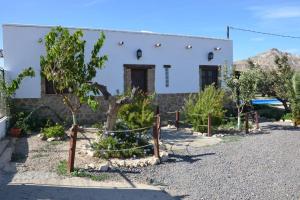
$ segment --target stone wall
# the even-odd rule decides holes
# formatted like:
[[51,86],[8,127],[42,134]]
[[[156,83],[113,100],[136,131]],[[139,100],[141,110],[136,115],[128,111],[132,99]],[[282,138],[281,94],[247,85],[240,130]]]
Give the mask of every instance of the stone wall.
[[[29,110],[32,110],[39,107],[44,105],[49,107],[55,112],[64,120],[70,123],[71,121],[71,114],[67,107],[63,104],[62,100],[59,96],[55,95],[50,95],[42,95],[42,98],[38,98],[30,99],[31,98],[23,99],[15,99],[14,103],[17,107]],[[156,94],[155,104],[159,105],[160,109],[160,112],[164,118],[167,116],[173,117],[174,114],[167,115],[166,112],[170,112],[174,111],[179,110],[183,107],[185,100],[189,95],[188,93],[180,93],[176,94]],[[100,121],[104,121],[106,117],[106,112],[108,108],[107,100],[106,102],[102,97],[96,97],[100,103],[100,107],[97,111],[92,111],[87,105],[83,105],[79,111],[78,116],[78,122],[81,124],[92,124]],[[39,116],[44,117],[54,117],[53,113],[47,109],[42,109],[37,112]]]

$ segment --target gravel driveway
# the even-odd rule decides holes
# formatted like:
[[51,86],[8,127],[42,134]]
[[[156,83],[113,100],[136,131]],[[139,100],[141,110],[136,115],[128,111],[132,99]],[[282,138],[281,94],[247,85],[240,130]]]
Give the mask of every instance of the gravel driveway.
[[300,199],[300,129],[295,129],[283,124],[277,123],[263,123],[263,130],[271,134],[264,134],[242,137],[236,141],[224,143],[213,146],[198,148],[191,147],[184,151],[180,152],[175,152],[171,157],[171,161],[164,164],[144,169],[137,175],[128,174],[128,177],[135,180],[140,179],[146,180],[154,184],[162,185],[168,193],[174,196],[178,196],[184,199],[270,199],[278,199],[282,200],[287,199]]
[[[262,123],[263,129],[266,134],[255,135],[243,137],[241,136],[225,137],[224,142],[216,145],[204,147],[196,147],[192,145],[187,148],[178,149],[171,154],[169,161],[160,165],[130,170],[123,170],[116,172],[108,172],[112,180],[140,183],[149,183],[163,188],[170,196],[185,200],[192,199],[258,199],[269,200],[300,199],[300,129],[291,128],[288,124],[272,123]],[[27,145],[29,155],[25,162],[20,164],[17,168],[18,172],[15,178],[20,179],[24,178],[29,179],[42,177],[46,178],[45,173],[50,174],[49,178],[61,179],[55,173],[46,171],[54,171],[58,161],[66,157],[67,145],[59,143],[55,145],[42,144],[37,137],[32,137]],[[77,165],[84,166],[85,156],[77,154]],[[39,171],[32,170],[34,166],[38,166]],[[0,181],[5,177],[0,174]],[[161,199],[155,192],[157,199]],[[24,149],[24,145],[18,145]],[[23,191],[22,187],[19,191]],[[37,188],[39,192],[41,188]],[[164,140],[163,132],[162,136]]]

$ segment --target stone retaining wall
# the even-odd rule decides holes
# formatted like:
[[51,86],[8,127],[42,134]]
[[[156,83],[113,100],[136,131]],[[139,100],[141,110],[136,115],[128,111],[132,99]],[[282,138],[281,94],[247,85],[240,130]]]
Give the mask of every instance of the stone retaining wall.
[[[63,104],[61,98],[55,95],[42,95],[42,98],[34,98],[18,99],[14,99],[14,103],[18,108],[22,108],[28,110],[32,110],[40,106],[45,105],[51,107],[53,111],[54,111],[64,120],[70,123],[71,121],[71,114],[67,107]],[[159,105],[162,117],[170,116],[172,119],[175,114],[171,115],[167,115],[166,112],[170,112],[180,110],[184,104],[185,100],[189,95],[189,93],[179,93],[177,94],[157,94],[155,104]],[[78,122],[81,124],[92,124],[101,121],[105,120],[105,114],[108,108],[107,100],[106,102],[102,97],[96,97],[101,103],[99,109],[94,112],[86,105],[82,106],[78,114]],[[53,113],[46,109],[42,109],[37,112],[39,116],[44,117],[49,117],[53,116]]]

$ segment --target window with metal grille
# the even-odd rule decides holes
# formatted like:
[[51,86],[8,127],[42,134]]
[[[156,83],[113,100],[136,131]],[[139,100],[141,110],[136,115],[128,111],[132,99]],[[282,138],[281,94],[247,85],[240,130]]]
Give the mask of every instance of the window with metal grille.
[[165,87],[169,87],[169,70],[171,67],[171,65],[164,65],[165,73]]
[[[47,81],[49,80],[45,79],[45,93],[48,94],[56,94],[56,92],[54,88],[54,85],[52,81]],[[65,93],[69,93],[68,90],[69,89],[64,89],[62,93],[67,94]]]

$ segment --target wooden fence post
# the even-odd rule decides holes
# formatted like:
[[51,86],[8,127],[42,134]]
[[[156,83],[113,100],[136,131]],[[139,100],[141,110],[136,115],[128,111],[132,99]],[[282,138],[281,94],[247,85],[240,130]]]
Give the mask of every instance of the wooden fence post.
[[207,127],[207,131],[208,137],[210,137],[212,133],[211,126],[211,115],[209,112],[208,117],[208,119],[207,124],[208,122]]
[[71,129],[70,140],[69,154],[68,163],[68,173],[70,173],[74,171],[74,163],[75,157],[76,143],[78,127],[78,125],[73,125]]
[[179,111],[176,111],[176,114],[175,119],[176,117],[175,122],[175,126],[178,130],[179,126],[180,115]]
[[245,133],[248,134],[249,132],[249,113],[247,113],[249,112],[245,113]]
[[154,153],[155,157],[160,158],[159,151],[159,137],[158,139],[159,124],[157,123],[159,120],[159,115],[157,115],[156,118],[155,122],[153,126],[153,133],[154,149]]
[[156,109],[156,115],[160,114],[159,106],[157,104]]
[[257,111],[255,111],[255,119],[256,129],[259,129],[259,116]]
[[158,139],[160,139],[161,127],[161,119],[159,114],[155,115],[157,116],[156,119],[156,124],[158,136]]

